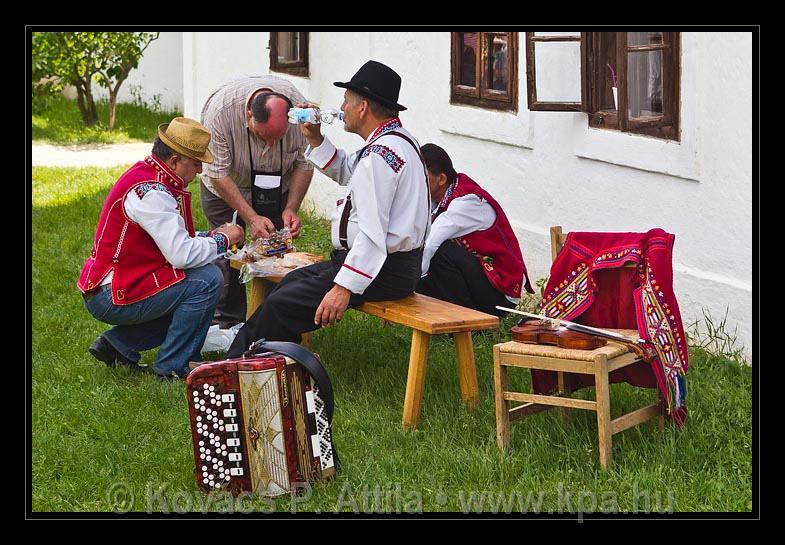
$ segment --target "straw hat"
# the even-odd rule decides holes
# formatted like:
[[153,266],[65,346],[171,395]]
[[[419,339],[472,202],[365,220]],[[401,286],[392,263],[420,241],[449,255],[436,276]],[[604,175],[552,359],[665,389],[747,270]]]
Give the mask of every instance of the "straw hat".
[[176,117],[169,123],[161,124],[158,128],[158,135],[162,142],[176,152],[193,159],[208,163],[213,163],[213,156],[208,148],[211,137],[210,131],[197,121],[183,117]]

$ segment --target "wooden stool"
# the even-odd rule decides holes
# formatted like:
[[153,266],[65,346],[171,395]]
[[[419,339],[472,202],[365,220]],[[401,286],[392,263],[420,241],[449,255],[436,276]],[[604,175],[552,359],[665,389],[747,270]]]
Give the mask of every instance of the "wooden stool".
[[[658,416],[661,430],[665,425],[661,401],[611,420],[608,373],[639,361],[635,354],[629,352],[625,345],[609,342],[606,346],[593,350],[569,350],[547,345],[527,344],[511,341],[493,346],[497,435],[497,443],[500,449],[508,449],[510,441],[510,422],[555,406],[591,410],[597,412],[600,463],[605,470],[612,462],[612,435]],[[508,391],[507,367],[516,367],[554,371],[559,374],[559,387],[556,395],[540,395]],[[570,398],[564,387],[563,376],[564,372],[594,375],[596,392],[595,401]],[[638,338],[638,332],[634,330],[612,330],[634,340]],[[526,402],[508,409],[507,401]]]

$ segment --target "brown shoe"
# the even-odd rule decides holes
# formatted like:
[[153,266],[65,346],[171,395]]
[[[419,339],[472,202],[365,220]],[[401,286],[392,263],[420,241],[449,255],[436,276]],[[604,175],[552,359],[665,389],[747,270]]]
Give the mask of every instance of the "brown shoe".
[[193,370],[200,366],[206,364],[211,363],[213,362],[207,361],[190,361],[188,365],[190,370]]

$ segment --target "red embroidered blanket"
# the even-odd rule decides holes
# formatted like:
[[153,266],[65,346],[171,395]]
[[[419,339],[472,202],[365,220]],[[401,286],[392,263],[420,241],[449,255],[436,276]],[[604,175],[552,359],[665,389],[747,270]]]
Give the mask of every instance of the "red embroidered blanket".
[[[686,374],[688,367],[688,351],[678,304],[672,288],[672,249],[675,236],[660,229],[653,229],[645,233],[610,233],[570,232],[564,246],[552,265],[541,308],[544,315],[602,328],[636,329],[656,354],[650,365],[641,362],[613,372],[609,377],[610,382],[625,381],[637,386],[658,388],[675,422],[681,427],[686,419]],[[555,372],[532,370],[533,390],[537,393],[549,393],[557,387]],[[570,378],[570,388],[575,389],[594,384],[593,376],[573,374]],[[621,268],[631,262],[637,266],[633,268]]]

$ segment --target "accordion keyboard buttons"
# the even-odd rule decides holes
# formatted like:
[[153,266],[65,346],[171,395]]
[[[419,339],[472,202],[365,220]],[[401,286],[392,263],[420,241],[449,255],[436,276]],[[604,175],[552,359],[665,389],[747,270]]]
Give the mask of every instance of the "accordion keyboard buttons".
[[[237,421],[237,410],[234,405],[236,397],[234,393],[215,392],[215,386],[204,384],[192,391],[193,405],[196,412],[195,424],[198,441],[197,465],[201,470],[201,483],[206,487],[215,489],[222,488],[228,485],[231,477],[244,475],[242,464],[242,450]],[[225,404],[230,406],[227,408],[220,407]],[[228,419],[225,424],[223,418]]]

